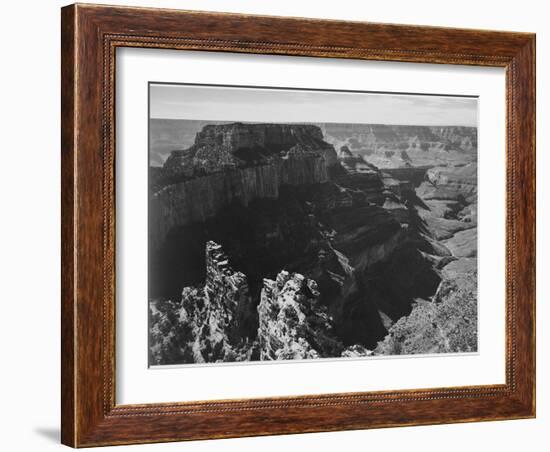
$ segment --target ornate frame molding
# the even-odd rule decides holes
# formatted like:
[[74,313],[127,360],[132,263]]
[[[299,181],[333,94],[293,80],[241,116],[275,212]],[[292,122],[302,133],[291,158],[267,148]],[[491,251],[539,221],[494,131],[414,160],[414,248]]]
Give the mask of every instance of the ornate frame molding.
[[[73,447],[367,428],[534,417],[535,409],[535,36],[530,34],[286,18],[84,5],[77,4],[62,8],[62,442]],[[507,142],[506,265],[506,383],[502,385],[235,400],[121,406],[115,404],[115,134],[115,68],[117,47],[135,47],[291,55],[506,67]]]

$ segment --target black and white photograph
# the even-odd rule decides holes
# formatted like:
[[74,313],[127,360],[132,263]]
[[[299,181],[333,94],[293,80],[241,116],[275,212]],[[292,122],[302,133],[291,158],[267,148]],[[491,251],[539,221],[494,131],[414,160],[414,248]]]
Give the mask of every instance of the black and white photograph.
[[437,94],[388,93],[260,87],[149,83],[148,230],[148,366],[299,360],[364,358],[384,356],[474,353],[478,351],[477,236],[478,158],[478,97]]
[[367,449],[410,452],[473,452],[488,442],[494,452],[547,452],[550,427],[550,335],[545,323],[550,320],[550,262],[550,178],[545,174],[550,165],[550,32],[547,2],[464,1],[445,8],[439,0],[370,2],[342,1],[166,0],[89,0],[85,2],[29,0],[3,3],[2,140],[2,267],[3,323],[0,332],[6,350],[2,375],[2,451],[43,452],[105,447],[118,452],[263,452],[363,452]]

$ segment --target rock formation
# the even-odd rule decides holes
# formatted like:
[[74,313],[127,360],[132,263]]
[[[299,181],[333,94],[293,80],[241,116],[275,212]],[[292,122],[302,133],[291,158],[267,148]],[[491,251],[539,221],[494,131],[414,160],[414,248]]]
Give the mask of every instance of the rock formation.
[[[477,351],[477,270],[473,268],[450,279],[445,278],[440,284],[436,293],[432,300],[418,300],[409,315],[402,318],[390,328],[384,340],[380,342],[373,354],[389,355],[473,352]],[[448,277],[449,273],[443,272]]]
[[344,349],[344,350],[341,355],[342,357],[347,358],[359,358],[363,357],[370,356],[374,353],[373,352],[360,345],[356,344],[357,345],[350,346]]
[[425,180],[416,190],[417,196],[423,200],[424,208],[418,208],[419,216],[423,219],[434,238],[439,240],[459,257],[474,257],[477,249],[477,164],[472,163],[461,167],[436,167],[427,171]]
[[173,151],[164,164],[163,168],[155,172],[149,206],[151,222],[150,226],[153,250],[161,245],[168,232],[174,228],[215,217],[222,209],[236,202],[246,206],[254,199],[278,199],[281,185],[304,185],[328,182],[330,170],[338,164],[334,148],[323,140],[320,128],[308,125],[248,124],[230,124],[207,126],[197,135],[194,146],[182,151]]
[[[227,257],[219,245],[211,241],[206,244],[206,276],[204,285],[197,287],[185,287],[182,292],[180,305],[176,306],[172,303],[166,309],[162,310],[162,303],[153,305],[152,318],[153,331],[151,348],[154,363],[171,363],[192,362],[196,363],[241,360],[246,356],[247,349],[239,350],[239,346],[247,343],[241,335],[237,315],[238,311],[250,302],[248,283],[245,274],[232,270]],[[177,313],[177,317],[170,318],[169,308]]]
[[402,354],[468,352],[477,351],[477,262],[475,258],[477,254],[477,163],[471,163],[463,166],[433,167],[426,172],[425,179],[416,189],[417,196],[422,202],[415,207],[422,222],[425,233],[431,236],[440,249],[434,263],[442,279],[433,297],[424,297],[417,300],[410,314],[399,319],[388,331],[388,335],[376,347],[373,354]]
[[352,154],[348,146],[342,146],[338,154],[338,159],[340,163],[349,174],[371,174],[377,172],[377,168],[365,161],[364,159],[357,155]]
[[442,127],[371,124],[333,124],[328,123],[319,125],[325,134],[325,139],[336,147],[345,146],[349,148],[353,155],[362,157],[368,162],[382,169],[415,166],[458,164],[462,164],[474,161],[477,149],[477,129],[473,127],[458,127],[454,126]]
[[[475,157],[477,150],[477,128],[470,127],[445,126],[441,127],[388,125],[378,124],[354,124],[321,123],[307,125],[319,127],[324,140],[338,149],[342,146],[347,146],[353,154],[363,157],[371,156],[371,162],[382,168],[407,166],[407,158],[402,155],[403,150],[413,166],[447,164],[451,162],[462,163]],[[228,122],[157,119],[151,119],[150,126],[151,137],[150,146],[150,164],[161,167],[174,149],[187,149],[193,146],[197,135],[206,126],[228,125]],[[267,133],[263,136],[270,140],[272,136]],[[232,140],[225,140],[226,144]]]
[[334,139],[350,142],[355,149],[361,146],[394,146],[400,143],[418,143],[422,142],[452,144],[470,152],[475,152],[477,144],[477,129],[473,127],[451,126],[428,126],[406,125],[362,124],[323,123],[319,125],[327,139]]
[[343,349],[343,345],[336,337],[333,330],[333,320],[329,315],[326,307],[319,303],[319,292],[316,282],[296,273],[280,272],[275,281],[266,279],[261,293],[261,301],[257,308],[259,323],[256,341],[250,341],[240,334],[241,330],[238,319],[238,312],[250,304],[250,295],[246,276],[232,269],[227,256],[219,245],[209,241],[206,246],[206,276],[204,286],[183,288],[180,305],[169,302],[158,301],[150,304],[150,311],[152,328],[150,348],[152,364],[222,362],[259,360],[305,359],[338,356]]
[[[150,172],[150,362],[156,364],[253,360],[304,359],[341,356],[354,359],[375,354],[437,352],[474,349],[475,338],[459,316],[461,308],[468,317],[475,308],[477,198],[476,135],[475,129],[353,125],[247,124],[236,123],[203,125],[189,148],[171,153],[164,164]],[[367,160],[358,144],[375,140],[376,153],[407,138],[408,148],[397,149],[401,164],[382,169]],[[446,154],[447,165],[418,166],[417,152]],[[337,153],[332,143],[347,136]],[[438,331],[423,321],[434,319]],[[454,167],[454,154],[463,160]]]
[[261,299],[258,309],[259,320],[258,339],[261,360],[304,359],[338,356],[343,348],[341,342],[336,339],[333,331],[332,320],[327,313],[326,307],[322,306],[318,301],[319,293],[316,282],[305,278],[299,274],[290,274],[286,271],[281,271],[274,281],[266,279],[261,294]]

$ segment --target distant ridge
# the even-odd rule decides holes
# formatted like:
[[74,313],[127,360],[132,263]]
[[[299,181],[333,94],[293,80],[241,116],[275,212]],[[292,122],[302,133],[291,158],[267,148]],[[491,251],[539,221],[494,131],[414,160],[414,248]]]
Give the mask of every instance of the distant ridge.
[[[473,148],[477,149],[477,128],[471,126],[451,125],[423,126],[413,125],[373,124],[325,122],[288,122],[284,124],[303,125],[316,125],[320,127],[326,139],[336,145],[340,145],[345,135],[341,134],[365,135],[367,131],[375,135],[369,139],[382,142],[386,145],[417,137],[418,141],[436,142],[441,141],[443,145],[455,142],[458,138],[452,137],[453,131],[458,131],[460,136],[465,135],[471,142]],[[235,123],[250,124],[268,124],[248,121],[223,121],[151,118],[149,124],[149,161],[151,166],[162,166],[172,150],[185,150],[193,144],[196,136],[206,125],[214,125]],[[382,139],[378,140],[377,135],[383,135]]]

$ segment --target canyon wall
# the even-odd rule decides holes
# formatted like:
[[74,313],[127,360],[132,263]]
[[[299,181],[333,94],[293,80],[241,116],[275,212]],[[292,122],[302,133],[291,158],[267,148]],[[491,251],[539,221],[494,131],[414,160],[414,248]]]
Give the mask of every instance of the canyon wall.
[[[374,354],[420,353],[424,350],[442,352],[464,346],[472,350],[477,339],[472,329],[461,339],[456,329],[461,324],[461,299],[471,297],[463,311],[469,315],[476,302],[477,169],[474,152],[440,150],[450,156],[445,166],[418,167],[411,164],[381,169],[346,143],[336,150],[323,135],[320,127],[311,124],[211,124],[201,128],[190,148],[172,152],[162,168],[153,169],[150,188],[150,294],[151,336],[150,359],[155,364],[370,356]],[[470,132],[462,128],[410,129],[410,133],[430,133],[439,140],[456,140]],[[436,318],[440,336],[434,336],[429,323],[419,323],[425,318]],[[458,166],[453,166],[452,151],[465,157]],[[450,348],[436,347],[441,341],[452,343],[460,344]],[[423,333],[416,337],[415,324]],[[354,134],[354,127],[341,133]]]
[[230,124],[205,126],[197,136],[194,145],[187,150],[171,152],[162,169],[155,169],[149,205],[151,247],[156,250],[163,242],[168,232],[174,228],[197,222],[202,222],[217,215],[223,208],[237,201],[246,207],[253,200],[259,198],[278,199],[281,185],[303,185],[323,183],[329,181],[329,171],[338,164],[335,149],[323,140],[320,128],[309,125]]
[[[383,163],[385,158],[395,167],[408,161],[400,159],[402,151],[414,160],[418,160],[415,165],[422,165],[421,161],[428,162],[428,158],[436,158],[442,163],[451,158],[461,159],[460,153],[476,154],[477,148],[477,128],[458,126],[418,126],[371,124],[314,123],[310,124],[291,124],[287,126],[315,126],[322,132],[323,140],[338,149],[345,144],[354,152],[364,155],[373,154]],[[161,167],[174,150],[184,150],[194,146],[197,135],[207,126],[227,125],[229,123],[221,121],[179,120],[152,118],[150,122],[150,165]],[[254,140],[273,139],[266,127],[266,132],[257,136]],[[226,143],[234,142],[230,138]]]
[[320,125],[326,140],[336,140],[350,143],[352,149],[365,148],[375,149],[381,147],[394,147],[406,143],[410,145],[417,143],[441,143],[449,149],[453,147],[470,152],[475,152],[477,148],[477,127],[451,126],[427,126],[405,125],[363,124],[349,124],[325,123]]
[[259,325],[257,337],[261,360],[306,359],[339,356],[343,349],[343,345],[336,337],[333,330],[332,318],[328,315],[326,307],[320,304],[318,300],[320,294],[316,282],[296,273],[291,275],[286,271],[281,271],[275,280],[265,279],[261,294],[261,299],[258,307]]
[[335,124],[327,123],[321,125],[326,140],[331,143],[338,149],[344,146],[350,150],[352,154],[360,156],[368,162],[381,169],[394,168],[465,164],[475,161],[477,156],[477,127],[443,126],[416,126],[372,124]]

